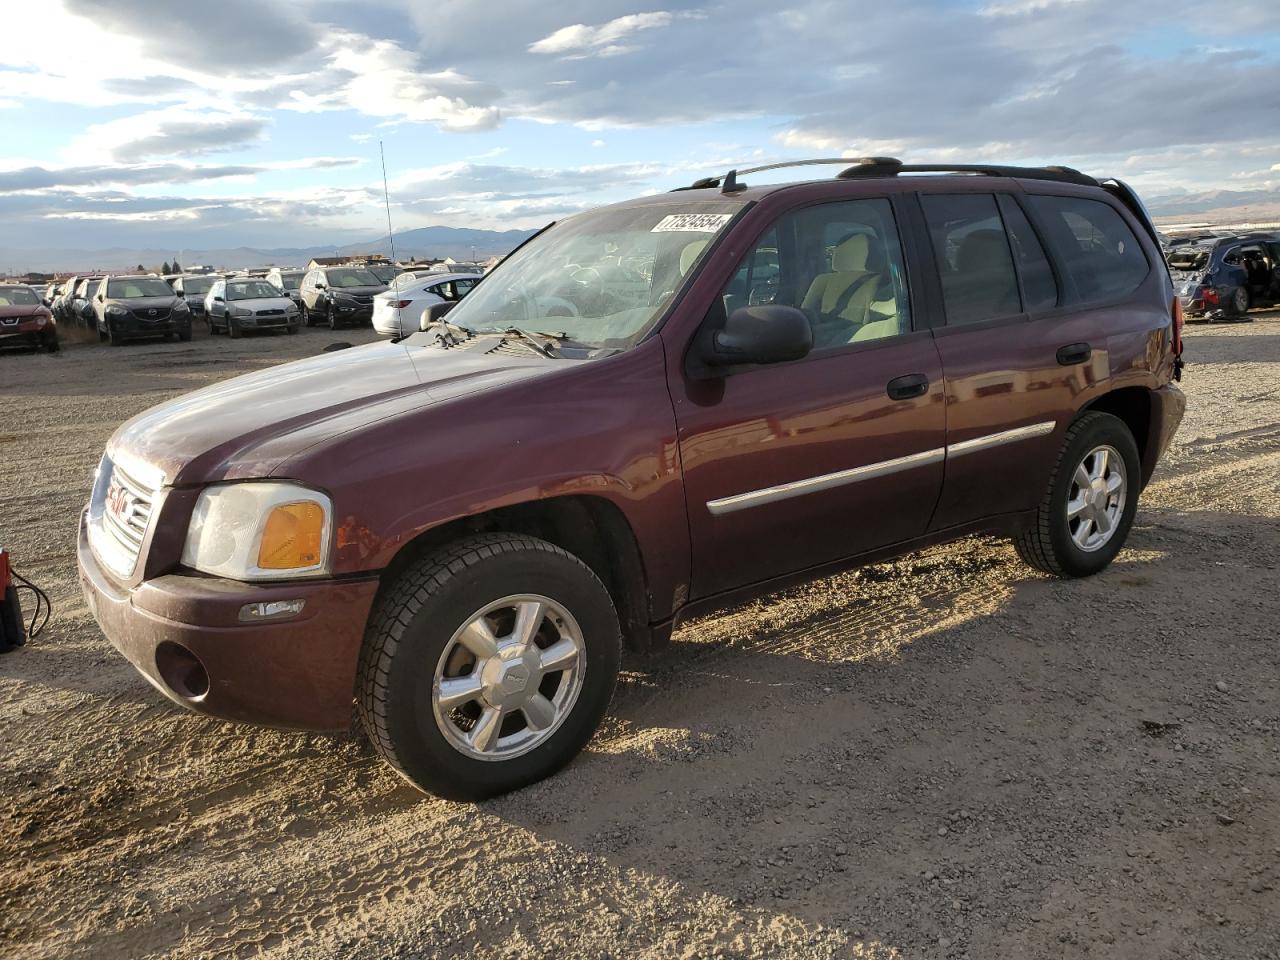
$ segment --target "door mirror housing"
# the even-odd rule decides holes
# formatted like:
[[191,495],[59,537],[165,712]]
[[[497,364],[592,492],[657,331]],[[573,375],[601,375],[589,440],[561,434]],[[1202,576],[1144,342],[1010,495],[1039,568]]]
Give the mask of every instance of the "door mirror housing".
[[445,301],[443,302],[432,304],[423,310],[420,319],[419,330],[426,330],[442,318],[455,306],[454,302]]
[[715,376],[731,372],[736,367],[792,361],[803,358],[811,351],[813,344],[812,328],[804,312],[795,307],[783,305],[753,305],[739,308],[729,315],[719,329],[707,328],[700,334],[696,366],[705,367],[704,376]]
[[313,285],[315,290],[322,290],[326,289],[326,284],[322,282],[317,282]]

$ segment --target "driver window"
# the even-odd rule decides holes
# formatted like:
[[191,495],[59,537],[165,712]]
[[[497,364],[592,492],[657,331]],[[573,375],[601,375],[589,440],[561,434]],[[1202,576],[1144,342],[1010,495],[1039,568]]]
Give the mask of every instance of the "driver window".
[[911,327],[903,254],[892,209],[887,200],[877,199],[820,204],[787,213],[757,241],[741,262],[722,294],[726,315],[739,307],[760,304],[779,304],[797,307],[806,314],[814,331],[814,353],[909,332]]

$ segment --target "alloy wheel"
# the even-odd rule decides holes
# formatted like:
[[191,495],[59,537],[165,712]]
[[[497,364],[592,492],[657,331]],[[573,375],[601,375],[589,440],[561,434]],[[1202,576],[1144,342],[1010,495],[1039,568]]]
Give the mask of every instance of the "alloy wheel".
[[477,611],[446,645],[437,664],[431,692],[433,715],[440,731],[451,746],[469,758],[488,761],[505,760],[527,753],[545,742],[570,714],[582,688],[586,662],[583,636],[575,618],[553,600],[536,595],[517,595],[498,600]]
[[1089,451],[1082,459],[1074,471],[1066,507],[1066,517],[1070,534],[1077,547],[1086,552],[1093,552],[1102,548],[1111,540],[1123,514],[1127,492],[1127,478],[1124,460],[1116,449],[1109,445],[1100,445]]

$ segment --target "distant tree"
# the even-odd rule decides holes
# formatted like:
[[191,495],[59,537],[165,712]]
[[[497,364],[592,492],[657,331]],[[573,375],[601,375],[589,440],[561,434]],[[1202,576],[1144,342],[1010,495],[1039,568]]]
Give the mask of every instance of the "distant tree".
[[[168,274],[172,272],[169,262],[165,261],[161,267],[161,272],[164,274]],[[141,267],[138,269],[141,270]]]
[[136,270],[137,273],[145,273],[146,271],[144,266],[141,263],[137,265]]
[[171,273],[182,273],[183,269],[179,262],[175,259],[171,265]]

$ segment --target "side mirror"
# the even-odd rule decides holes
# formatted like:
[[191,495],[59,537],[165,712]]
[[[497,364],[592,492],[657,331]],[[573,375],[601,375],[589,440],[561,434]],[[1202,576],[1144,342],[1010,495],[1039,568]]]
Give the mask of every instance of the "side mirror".
[[314,289],[318,290],[322,290],[326,289],[326,283],[318,282],[314,284]]
[[220,296],[214,296],[213,299],[214,302],[224,302],[224,298]]
[[813,347],[812,329],[807,316],[795,307],[780,305],[758,305],[739,308],[729,315],[721,329],[710,331],[709,336],[703,338],[698,358],[704,366],[719,370],[749,364],[765,364],[797,360],[807,355]]
[[180,290],[174,292],[176,297],[183,299],[185,299],[185,292]]
[[443,302],[432,304],[422,311],[419,327],[420,330],[427,330],[435,323],[441,319],[455,306],[455,302]]

